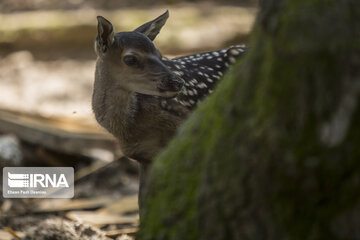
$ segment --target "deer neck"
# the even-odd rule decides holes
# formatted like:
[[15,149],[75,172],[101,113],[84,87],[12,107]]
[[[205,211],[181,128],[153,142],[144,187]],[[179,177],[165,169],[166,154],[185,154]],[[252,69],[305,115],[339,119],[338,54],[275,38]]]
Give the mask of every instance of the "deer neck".
[[116,137],[124,139],[129,135],[130,124],[133,122],[134,114],[135,116],[137,98],[135,93],[124,89],[120,86],[114,86],[115,79],[107,72],[97,67],[95,74],[95,81],[94,85],[92,107],[97,121],[106,129]]

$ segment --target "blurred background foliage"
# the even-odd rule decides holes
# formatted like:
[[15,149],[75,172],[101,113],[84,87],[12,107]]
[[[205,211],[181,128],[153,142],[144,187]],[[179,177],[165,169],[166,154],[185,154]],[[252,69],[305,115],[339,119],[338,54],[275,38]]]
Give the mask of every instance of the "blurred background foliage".
[[140,1],[124,0],[67,0],[60,1],[52,0],[20,0],[16,1],[10,0],[4,0],[0,2],[0,7],[3,12],[28,11],[41,9],[46,10],[65,10],[87,8],[109,10],[126,7],[139,8],[153,7],[157,5],[174,5],[184,3],[200,3],[209,2],[221,4],[244,6],[253,6],[258,4],[258,0],[212,0],[208,1],[202,0],[187,0],[183,1],[177,0],[144,0]]

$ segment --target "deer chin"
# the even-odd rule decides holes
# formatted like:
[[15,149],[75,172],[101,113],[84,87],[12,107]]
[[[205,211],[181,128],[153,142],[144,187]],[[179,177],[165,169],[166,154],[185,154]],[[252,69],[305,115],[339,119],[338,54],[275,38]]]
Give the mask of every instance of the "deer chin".
[[163,97],[168,98],[172,98],[176,96],[180,91],[172,91],[157,89],[158,90],[152,89],[142,89],[140,90],[136,90],[132,91],[134,92],[146,95],[155,96]]
[[172,98],[176,96],[180,93],[181,89],[179,90],[175,90],[171,88],[170,89],[168,88],[163,88],[159,86],[157,88],[158,92],[158,96],[168,98]]
[[157,88],[159,96],[169,98],[171,98],[175,97],[178,93],[180,93],[184,83],[183,82],[182,80],[177,80],[179,81],[164,82],[166,83],[161,82],[157,84]]
[[172,98],[178,95],[180,91],[160,91],[158,96],[168,98]]

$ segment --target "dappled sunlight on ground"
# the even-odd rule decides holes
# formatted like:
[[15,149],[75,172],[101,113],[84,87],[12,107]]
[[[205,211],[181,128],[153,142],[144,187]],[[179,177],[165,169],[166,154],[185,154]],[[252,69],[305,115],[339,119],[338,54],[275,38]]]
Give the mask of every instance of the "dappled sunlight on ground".
[[72,117],[79,118],[92,119],[91,106],[90,107],[95,61],[90,60],[86,61],[78,61],[67,59],[61,59],[54,61],[38,61],[33,58],[30,52],[22,51],[11,54],[0,60],[0,94],[1,98],[0,103],[0,108],[6,108],[14,110],[35,113],[45,116]]

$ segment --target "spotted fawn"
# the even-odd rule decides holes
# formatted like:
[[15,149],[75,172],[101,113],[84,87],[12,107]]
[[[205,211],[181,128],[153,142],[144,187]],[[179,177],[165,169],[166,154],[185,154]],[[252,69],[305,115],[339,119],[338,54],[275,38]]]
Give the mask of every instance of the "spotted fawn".
[[152,160],[166,145],[175,133],[179,125],[186,119],[189,114],[206,96],[210,94],[227,70],[245,50],[245,46],[236,46],[216,51],[207,52],[171,59],[163,57],[158,49],[154,46],[153,41],[165,23],[169,15],[168,11],[155,19],[144,24],[133,31],[114,33],[114,29],[111,23],[103,17],[98,16],[98,34],[95,41],[95,50],[98,56],[96,66],[92,105],[93,111],[99,124],[116,137],[124,154],[140,163],[140,186],[139,203],[141,208],[141,196],[144,188],[147,170]]

